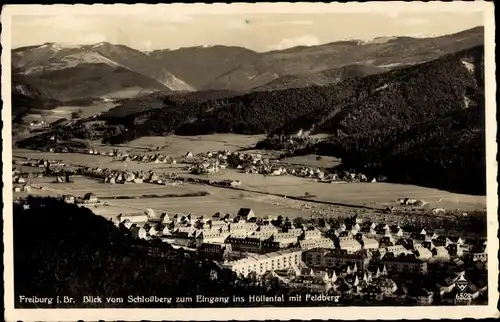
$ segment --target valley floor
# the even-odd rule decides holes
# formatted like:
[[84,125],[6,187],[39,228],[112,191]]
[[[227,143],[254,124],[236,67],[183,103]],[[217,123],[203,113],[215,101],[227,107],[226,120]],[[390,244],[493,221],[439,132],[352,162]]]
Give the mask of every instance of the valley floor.
[[[73,194],[81,197],[88,192],[93,192],[100,198],[105,198],[106,206],[98,206],[93,211],[106,217],[112,217],[122,213],[142,213],[147,207],[162,212],[171,212],[201,214],[213,214],[217,212],[234,214],[242,207],[251,208],[261,216],[280,214],[287,217],[331,216],[348,215],[354,213],[380,211],[387,207],[396,206],[398,198],[411,198],[425,201],[429,210],[435,208],[453,209],[466,212],[475,210],[484,211],[486,207],[486,197],[459,194],[411,185],[384,183],[356,183],[334,184],[315,182],[310,179],[291,176],[270,176],[242,173],[232,169],[225,169],[214,175],[200,175],[190,174],[186,167],[190,164],[182,163],[182,157],[189,151],[197,153],[227,149],[232,151],[250,148],[260,138],[256,136],[219,135],[212,136],[143,138],[132,142],[121,148],[136,152],[153,151],[174,157],[181,161],[176,164],[139,163],[134,161],[124,162],[117,158],[103,155],[41,152],[23,149],[13,149],[13,159],[38,159],[59,160],[69,165],[107,169],[136,171],[141,170],[146,172],[152,170],[156,172],[175,173],[183,177],[200,178],[218,180],[239,180],[243,184],[236,189],[188,183],[178,186],[166,186],[147,183],[120,185],[105,184],[93,178],[73,177],[73,183],[52,183],[53,178],[41,178],[31,179],[32,186],[44,189],[34,189],[29,192],[15,192],[13,197],[21,197],[28,194],[49,195]],[[293,163],[304,162],[308,164],[317,160],[309,158],[297,158]],[[205,192],[209,195],[174,197],[178,195]],[[172,195],[165,198],[149,198],[142,195]],[[101,145],[98,149],[111,151],[114,147]],[[135,198],[123,199],[108,199],[114,196],[126,196]],[[25,166],[23,171],[29,170]]]

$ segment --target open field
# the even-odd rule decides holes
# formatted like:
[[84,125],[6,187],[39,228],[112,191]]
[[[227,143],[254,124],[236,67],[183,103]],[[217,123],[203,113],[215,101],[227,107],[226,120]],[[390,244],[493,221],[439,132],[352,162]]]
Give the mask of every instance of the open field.
[[[209,196],[106,200],[108,207],[99,207],[98,212],[108,216],[131,212],[143,212],[147,207],[160,211],[214,214],[216,212],[233,213],[242,207],[250,207],[263,215],[278,214],[291,217],[310,216],[313,212],[301,206],[306,202],[293,200],[279,196],[302,198],[309,194],[307,203],[319,206],[323,209],[334,209],[334,213],[347,212],[362,206],[380,209],[395,205],[398,198],[420,199],[426,201],[429,208],[459,209],[463,211],[473,210],[482,210],[486,208],[486,196],[463,195],[419,186],[385,183],[361,183],[331,184],[314,182],[310,179],[291,176],[265,176],[257,174],[245,174],[232,169],[225,169],[214,175],[199,175],[189,174],[185,163],[176,165],[132,162],[123,162],[113,157],[98,155],[41,152],[22,149],[14,149],[13,156],[51,159],[82,166],[106,168],[118,170],[172,172],[187,177],[220,180],[240,180],[244,191],[204,185],[186,184],[177,187],[149,184],[104,184],[94,179],[83,177],[73,177],[74,183],[55,184],[51,182],[54,178],[40,178],[32,179],[32,183],[42,185],[47,188],[59,190],[61,194],[68,193],[83,195],[88,192],[93,192],[99,197],[157,195],[178,195],[204,191],[208,192]],[[162,148],[159,153],[179,157],[190,151],[197,153],[223,149],[234,150],[249,147],[261,138],[257,136],[231,135],[214,135],[195,137],[154,137],[138,139],[125,145],[141,151],[158,146]],[[315,155],[301,157],[290,158],[285,161],[289,163],[328,162],[330,167],[335,160],[324,157],[317,161]],[[38,194],[38,190],[34,189],[31,194]]]
[[153,199],[140,199],[120,200],[120,204],[138,208],[151,208],[157,211],[163,212],[188,213],[199,215],[203,214],[208,215],[212,215],[218,212],[222,213],[235,215],[240,208],[252,208],[254,212],[260,216],[273,215],[278,215],[287,216],[291,218],[302,216],[307,217],[311,215],[309,212],[271,204],[264,203],[248,199],[221,199],[211,196],[205,197],[192,197]]
[[383,208],[395,204],[396,199],[401,198],[421,199],[428,202],[428,207],[434,207],[465,210],[470,209],[476,209],[481,210],[486,208],[486,196],[463,195],[435,189],[409,185],[386,183],[357,183],[333,184],[313,182],[309,179],[290,176],[265,176],[258,174],[252,174],[240,173],[229,169],[215,176],[202,175],[198,177],[237,180],[242,182],[241,189],[298,197],[302,197],[307,193],[314,196],[307,199],[313,201],[326,202]]
[[285,158],[280,160],[280,163],[295,165],[300,165],[316,167],[323,168],[331,168],[337,166],[341,164],[341,160],[337,158],[333,157],[325,156],[321,156],[313,154],[308,155],[300,156]]
[[108,205],[87,206],[96,213],[106,217],[111,217],[123,213],[143,213],[148,207],[160,212],[174,212],[212,215],[217,212],[235,214],[241,207],[249,207],[263,216],[280,214],[287,217],[308,216],[312,215],[310,211],[305,211],[291,207],[284,202],[278,202],[276,197],[240,192],[242,191],[186,183],[180,186],[166,186],[146,183],[138,184],[104,184],[95,179],[79,176],[72,177],[73,183],[53,183],[53,178],[36,178],[31,180],[34,187],[44,187],[44,190],[34,189],[29,193],[17,193],[20,197],[29,195],[58,196],[65,194],[72,194],[76,196],[83,196],[89,192],[96,194],[98,198],[103,198],[115,196],[132,196],[172,194],[184,194],[202,191],[207,191],[209,196],[157,198],[146,198],[111,200],[103,200]]
[[23,120],[29,121],[40,120],[44,120],[48,123],[51,123],[60,119],[71,119],[71,113],[81,111],[81,117],[86,118],[101,113],[105,112],[116,106],[116,103],[110,102],[104,102],[88,106],[60,106],[50,110],[36,111],[25,116]]
[[142,88],[137,86],[132,86],[134,87],[130,87],[113,92],[102,96],[102,98],[114,99],[118,99],[133,98],[139,96],[151,94],[154,91],[150,90],[146,90]]
[[[187,186],[183,185],[179,186],[170,186],[145,183],[111,184],[104,183],[96,179],[79,176],[74,176],[70,179],[74,182],[68,183],[54,183],[54,178],[38,178],[30,180],[33,185],[40,186],[53,190],[63,191],[63,192],[77,196],[83,196],[87,193],[92,192],[99,198],[107,198],[115,196],[122,196],[139,197],[145,195],[185,194],[197,192],[205,190],[203,186],[197,186],[193,185]],[[122,202],[122,199],[116,202]]]
[[159,147],[158,153],[160,153],[175,157],[181,157],[190,151],[194,154],[202,153],[210,151],[228,150],[233,151],[244,149],[254,146],[258,141],[264,137],[263,135],[246,135],[224,134],[212,134],[214,135],[192,136],[182,136],[154,137],[143,137],[127,143],[121,146],[133,150],[142,151]]

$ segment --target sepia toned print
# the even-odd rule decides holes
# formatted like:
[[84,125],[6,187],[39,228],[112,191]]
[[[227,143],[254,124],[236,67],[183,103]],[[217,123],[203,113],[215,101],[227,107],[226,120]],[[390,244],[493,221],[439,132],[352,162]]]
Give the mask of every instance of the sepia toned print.
[[2,14],[2,70],[4,187],[6,320],[164,319],[165,314],[183,320],[257,319],[366,319],[376,315],[389,319],[496,317],[498,262],[495,143],[496,121],[492,6],[485,3],[417,3],[313,4],[255,4],[6,6]]

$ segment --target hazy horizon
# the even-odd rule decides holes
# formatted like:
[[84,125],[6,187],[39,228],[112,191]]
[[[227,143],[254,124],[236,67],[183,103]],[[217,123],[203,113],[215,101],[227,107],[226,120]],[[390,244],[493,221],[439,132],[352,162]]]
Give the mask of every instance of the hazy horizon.
[[[439,35],[426,35],[422,36],[414,35],[406,36],[402,35],[398,36],[380,36],[369,39],[350,38],[334,40],[335,41],[313,45],[298,45],[290,47],[276,49],[272,49],[265,51],[261,51],[261,53],[268,52],[283,50],[299,47],[309,47],[325,45],[336,42],[345,41],[372,41],[378,38],[392,38],[401,37],[424,38],[428,38],[439,37],[459,33],[463,31],[469,30],[485,26],[479,25],[473,27],[461,30],[447,34]],[[18,47],[13,47],[12,50],[22,49],[26,47],[41,46],[48,44],[52,44],[59,45],[64,48],[69,48],[74,47],[95,45],[101,43],[109,43],[112,45],[125,45],[121,44],[105,41],[98,42],[86,44],[82,43],[78,44],[72,44],[56,42],[52,42],[48,42],[29,45],[25,45]],[[172,51],[181,49],[192,48],[199,48],[224,47],[239,47],[248,49],[252,50],[250,48],[243,46],[217,44],[211,45],[196,45],[174,48],[160,48],[149,50],[141,49],[126,45],[127,47],[145,52],[149,52],[157,50],[168,50]]]
[[235,46],[242,47],[259,52],[287,49],[299,46],[315,46],[345,40],[358,40],[367,41],[382,37],[436,37],[455,33],[484,25],[483,14],[479,12],[426,12],[370,13],[364,12],[332,13],[278,14],[274,13],[264,14],[180,14],[172,15],[171,10],[169,15],[164,15],[160,12],[146,15],[117,14],[113,15],[12,15],[12,49],[48,43],[55,43],[64,46],[88,45],[103,42],[127,46],[141,51],[168,50],[191,47]]

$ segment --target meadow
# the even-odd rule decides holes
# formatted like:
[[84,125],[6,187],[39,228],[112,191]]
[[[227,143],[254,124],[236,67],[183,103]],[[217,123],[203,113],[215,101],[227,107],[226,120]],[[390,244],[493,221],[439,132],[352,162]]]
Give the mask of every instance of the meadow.
[[280,160],[280,163],[294,165],[301,165],[322,168],[332,168],[341,164],[341,160],[337,158],[328,156],[321,156],[314,154],[310,154],[302,156],[288,157]]
[[[71,183],[54,183],[54,178],[35,178],[31,180],[34,189],[30,192],[15,193],[20,197],[29,195],[58,196],[69,194],[82,197],[87,193],[92,192],[99,198],[107,198],[115,196],[126,196],[137,197],[133,199],[103,199],[104,205],[86,205],[97,214],[107,217],[112,217],[122,213],[141,213],[150,208],[158,212],[165,212],[186,213],[211,215],[217,212],[235,214],[243,207],[251,208],[262,216],[269,215],[281,215],[291,217],[310,216],[312,212],[300,210],[289,206],[284,202],[280,203],[271,197],[267,198],[258,194],[244,193],[234,190],[188,183],[178,186],[169,186],[146,183],[114,184],[105,184],[98,180],[81,176],[74,176]],[[186,194],[205,191],[210,194],[206,196],[155,198],[141,198],[145,195]],[[44,187],[41,191],[38,187]]]
[[80,117],[85,118],[91,117],[91,116],[105,112],[116,106],[116,103],[110,102],[102,102],[87,106],[60,106],[50,110],[46,110],[34,111],[24,117],[24,120],[29,122],[34,121],[45,120],[47,124],[54,122],[60,119],[71,119],[71,114],[74,112],[81,112]]
[[486,196],[481,196],[458,194],[446,191],[412,185],[408,185],[388,183],[355,183],[335,184],[315,182],[310,179],[291,176],[265,176],[258,174],[249,174],[237,172],[233,170],[227,170],[214,176],[202,175],[197,177],[238,180],[242,182],[241,188],[246,190],[295,197],[304,197],[308,195],[307,200],[358,206],[365,206],[382,209],[388,206],[397,205],[396,200],[400,198],[406,198],[423,200],[428,203],[429,208],[442,208],[466,210],[476,209],[481,210],[486,208]]
[[143,137],[124,144],[123,147],[132,150],[141,151],[159,148],[156,152],[176,157],[182,157],[189,151],[195,155],[199,153],[204,153],[210,151],[216,151],[225,150],[234,151],[251,148],[260,140],[265,136],[261,135],[246,135],[224,134],[215,134],[211,135],[191,136],[182,136],[174,135],[166,137]]

